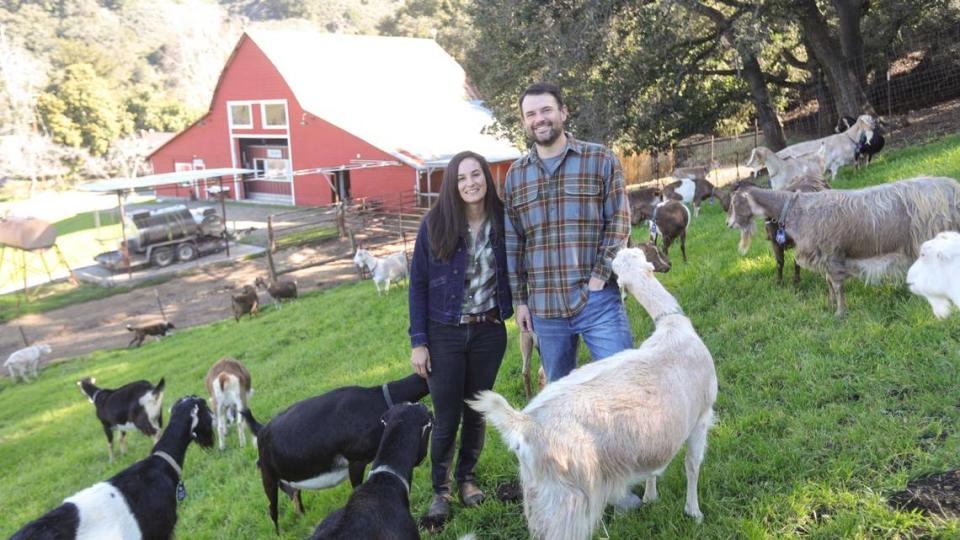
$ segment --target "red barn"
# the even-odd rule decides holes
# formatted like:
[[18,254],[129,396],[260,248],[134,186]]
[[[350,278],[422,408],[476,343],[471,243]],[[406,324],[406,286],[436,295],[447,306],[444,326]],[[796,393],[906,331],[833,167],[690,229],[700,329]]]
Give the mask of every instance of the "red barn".
[[[468,149],[482,154],[492,163],[495,177],[501,178],[520,153],[510,142],[482,132],[494,120],[471,87],[461,66],[433,40],[408,38],[325,34],[307,30],[255,30],[243,34],[223,69],[206,115],[148,156],[155,173],[206,168],[235,167],[252,169],[269,179],[228,181],[233,200],[247,199],[297,205],[326,205],[339,199],[393,194],[414,190],[423,195],[435,194],[439,187],[443,168],[453,154]],[[164,197],[207,196],[202,186],[170,186],[158,187],[157,194]],[[348,168],[357,161],[397,161],[399,165],[371,168]],[[293,174],[299,170],[345,168],[331,173]]]

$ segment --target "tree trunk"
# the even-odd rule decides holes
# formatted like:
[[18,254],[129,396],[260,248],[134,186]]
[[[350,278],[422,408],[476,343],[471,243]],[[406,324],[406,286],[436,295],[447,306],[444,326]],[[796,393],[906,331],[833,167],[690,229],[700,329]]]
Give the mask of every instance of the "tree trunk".
[[740,54],[743,64],[742,72],[749,84],[751,100],[755,106],[758,122],[763,131],[766,146],[775,152],[784,148],[786,144],[782,126],[772,105],[765,78],[758,61],[752,51],[742,50]]
[[853,69],[843,54],[840,46],[827,29],[827,23],[816,4],[816,0],[797,0],[796,5],[801,26],[810,49],[823,70],[836,100],[836,112],[840,115],[857,116],[864,112],[873,113],[873,108],[869,103]]
[[837,12],[839,23],[839,34],[842,51],[857,77],[858,82],[863,86],[865,85],[865,64],[863,39],[860,26],[864,12],[864,0],[834,0],[834,5]]

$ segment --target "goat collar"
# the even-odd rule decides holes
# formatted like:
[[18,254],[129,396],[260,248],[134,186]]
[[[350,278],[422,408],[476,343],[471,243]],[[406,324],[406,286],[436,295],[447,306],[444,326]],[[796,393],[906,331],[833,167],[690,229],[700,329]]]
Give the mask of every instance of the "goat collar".
[[401,475],[387,465],[379,465],[368,473],[368,479],[374,475],[380,473],[388,474],[393,476],[400,480],[405,489],[406,492],[409,496],[410,490],[410,486],[408,481]]
[[170,455],[165,452],[161,451],[156,451],[151,455],[159,457],[168,463],[175,471],[177,473],[178,479],[182,477],[182,469],[177,463]]
[[677,307],[675,310],[669,311],[661,313],[654,318],[654,325],[658,324],[660,320],[666,317],[673,315],[679,315],[683,316],[685,315],[681,307]]
[[391,398],[387,383],[382,384],[382,390],[385,401],[388,409],[393,407],[394,403]]
[[785,227],[785,219],[789,210],[792,205],[799,197],[799,192],[793,194],[793,196],[789,198],[782,208],[777,221],[781,228]]
[[98,395],[101,391],[99,388],[90,399],[92,403],[95,405],[96,399]]

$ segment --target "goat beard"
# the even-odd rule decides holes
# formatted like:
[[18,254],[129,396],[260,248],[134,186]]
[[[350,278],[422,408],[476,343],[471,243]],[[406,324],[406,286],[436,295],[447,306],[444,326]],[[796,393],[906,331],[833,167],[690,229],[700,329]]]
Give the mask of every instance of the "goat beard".
[[740,228],[740,240],[738,246],[739,253],[742,255],[746,255],[749,250],[752,241],[752,237],[754,233],[752,226]]

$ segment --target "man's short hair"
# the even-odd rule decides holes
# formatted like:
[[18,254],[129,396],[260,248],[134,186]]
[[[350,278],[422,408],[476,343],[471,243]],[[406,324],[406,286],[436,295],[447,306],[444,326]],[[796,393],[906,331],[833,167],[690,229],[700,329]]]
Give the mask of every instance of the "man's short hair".
[[522,113],[522,103],[525,97],[529,95],[537,95],[550,94],[556,99],[559,110],[564,107],[561,90],[558,86],[551,83],[542,82],[538,82],[527,87],[521,95],[518,102],[518,107]]

